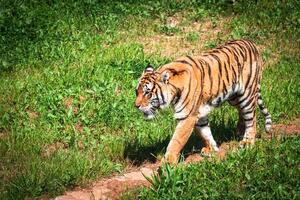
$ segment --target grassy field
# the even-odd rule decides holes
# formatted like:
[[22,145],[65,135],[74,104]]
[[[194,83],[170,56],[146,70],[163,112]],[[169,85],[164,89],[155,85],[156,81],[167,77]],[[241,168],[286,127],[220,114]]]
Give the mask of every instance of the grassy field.
[[[141,72],[149,62],[157,67],[181,55],[193,55],[222,43],[230,39],[249,38],[256,42],[263,50],[263,56],[266,62],[263,80],[262,91],[265,102],[273,117],[275,123],[284,122],[300,115],[300,30],[300,6],[298,1],[289,1],[284,3],[277,1],[240,2],[203,0],[204,1],[101,1],[91,0],[79,1],[71,0],[63,1],[0,0],[0,157],[0,199],[19,199],[40,197],[42,195],[54,196],[60,194],[67,188],[85,184],[92,180],[114,173],[122,172],[126,166],[154,160],[162,156],[175,126],[171,110],[164,111],[152,122],[145,121],[142,115],[133,106],[135,96],[134,89]],[[236,111],[225,104],[221,109],[215,110],[210,117],[214,135],[219,143],[235,139],[233,133],[237,118]],[[294,152],[288,155],[292,159],[300,155],[296,148],[299,144],[299,137],[279,144],[280,148],[273,150],[274,155],[278,155],[285,148]],[[241,158],[250,161],[257,152],[268,152],[267,147],[260,143],[256,149],[248,153],[242,151]],[[224,173],[221,168],[212,164],[204,164],[211,166],[212,172],[204,171],[206,173]],[[173,172],[176,176],[190,178],[185,170],[178,169]],[[227,164],[235,165],[241,157],[238,155],[228,158]],[[188,152],[197,145],[197,141],[192,138],[184,152]],[[156,188],[169,186],[163,182],[155,184],[157,193],[164,191]],[[242,180],[242,174],[223,181]],[[155,194],[150,191],[141,191],[145,198]],[[263,187],[257,187],[253,193],[242,193],[248,198]],[[291,165],[290,175],[298,171],[296,165]],[[259,129],[263,130],[263,117],[259,116]],[[193,171],[201,165],[190,166]],[[253,182],[257,177],[248,175]],[[285,169],[279,162],[278,169]],[[257,170],[264,171],[264,164]],[[198,172],[199,180],[203,174]],[[170,195],[177,194],[175,190]]]
[[153,179],[153,183],[152,189],[145,189],[140,191],[141,195],[141,199],[231,199],[300,199],[300,183],[299,154],[300,136],[292,138],[284,138],[280,141],[259,141],[254,148],[230,154],[225,160],[206,161],[184,167],[173,168],[169,166],[164,167],[161,176],[157,176]]

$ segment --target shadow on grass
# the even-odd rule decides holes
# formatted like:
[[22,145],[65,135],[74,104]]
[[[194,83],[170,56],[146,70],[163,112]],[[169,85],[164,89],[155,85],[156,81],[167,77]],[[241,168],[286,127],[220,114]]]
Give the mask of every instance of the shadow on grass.
[[[161,141],[157,141],[157,142],[152,144],[143,146],[136,141],[135,142],[126,144],[124,153],[124,157],[131,161],[135,166],[139,166],[146,162],[155,163],[157,160],[157,154],[164,153],[171,138],[169,137]],[[226,124],[222,122],[218,123],[213,121],[211,123],[211,127],[213,135],[216,141],[219,145],[225,142],[236,140],[235,129],[236,123],[233,119],[226,123]],[[186,157],[191,154],[195,153],[199,153],[203,146],[203,144],[199,137],[194,133],[193,133],[189,139],[182,152],[185,158]]]
[[124,152],[124,157],[130,160],[135,166],[139,166],[145,162],[148,162],[155,163],[157,159],[157,155],[165,150],[169,142],[170,138],[168,136],[167,138],[161,141],[157,141],[156,143],[151,143],[153,144],[143,146],[136,141],[132,143],[127,143]]

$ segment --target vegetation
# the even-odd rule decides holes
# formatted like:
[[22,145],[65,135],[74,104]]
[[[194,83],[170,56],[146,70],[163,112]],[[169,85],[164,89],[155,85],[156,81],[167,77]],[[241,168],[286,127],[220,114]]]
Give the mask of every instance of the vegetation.
[[[79,1],[70,0],[64,1],[0,0],[0,127],[0,199],[21,199],[38,197],[45,194],[51,196],[57,195],[69,187],[80,185],[109,174],[121,172],[129,163],[139,164],[147,160],[153,161],[164,153],[167,144],[174,129],[175,122],[172,118],[172,110],[163,111],[153,122],[145,121],[142,115],[133,106],[135,96],[134,89],[141,72],[148,62],[158,66],[168,62],[178,54],[195,53],[213,47],[230,39],[243,38],[250,38],[262,47],[266,65],[263,81],[263,96],[275,122],[281,122],[299,115],[300,40],[299,1],[280,2],[282,1],[215,1],[211,0],[193,1],[104,1],[89,0]],[[211,114],[211,121],[214,134],[218,142],[235,139],[233,133],[237,118],[236,110],[226,105]],[[295,148],[299,142],[298,138],[289,140],[272,153],[279,155],[281,148]],[[255,152],[264,151],[264,146],[259,145],[252,152],[235,155],[250,160]],[[192,138],[184,152],[189,152],[199,142]],[[174,47],[176,54],[164,54],[165,44]],[[226,163],[237,163],[232,156]],[[175,19],[175,25],[168,23],[170,17]],[[214,167],[213,172],[222,174],[218,167]],[[288,155],[292,160],[299,151]],[[263,129],[263,120],[260,116],[260,129]],[[184,173],[184,169],[178,169],[178,175]],[[145,197],[153,195],[144,190]],[[172,39],[165,43],[161,43],[165,38]],[[298,168],[291,167],[292,174]],[[187,51],[177,51],[186,47]],[[252,181],[256,181],[254,176],[250,176]],[[195,29],[194,24],[201,26]],[[199,165],[189,167],[195,169]]]
[[283,138],[280,142],[275,140],[271,141],[259,141],[254,148],[240,151],[237,153],[231,154],[224,160],[206,161],[184,167],[173,168],[169,166],[163,167],[162,175],[153,177],[153,185],[152,190],[141,190],[141,199],[299,199],[300,195],[299,185],[300,172],[299,165],[300,163],[298,158],[300,153],[298,146],[300,143],[300,136],[293,138]]

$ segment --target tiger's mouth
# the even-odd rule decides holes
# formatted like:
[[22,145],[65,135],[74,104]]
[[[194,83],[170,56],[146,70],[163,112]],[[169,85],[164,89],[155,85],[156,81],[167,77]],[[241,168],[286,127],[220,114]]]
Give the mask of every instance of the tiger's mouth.
[[144,114],[145,119],[150,120],[154,118],[155,118],[156,112],[157,111],[153,108],[151,108],[151,109],[146,111],[142,111]]

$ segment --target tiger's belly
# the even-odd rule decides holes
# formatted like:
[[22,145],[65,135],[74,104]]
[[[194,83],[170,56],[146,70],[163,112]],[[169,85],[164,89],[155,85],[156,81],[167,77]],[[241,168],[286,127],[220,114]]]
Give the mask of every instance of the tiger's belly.
[[215,108],[220,106],[226,101],[230,100],[230,98],[236,95],[241,94],[243,93],[244,89],[241,85],[237,83],[228,89],[225,90],[215,97],[210,100],[206,102],[201,106],[200,105],[198,117],[200,118],[205,117]]
[[238,83],[233,85],[219,94],[215,97],[213,98],[209,101],[207,103],[214,107],[218,107],[219,106],[224,102],[228,100],[232,97],[236,95],[243,94],[244,90],[244,88],[240,83],[239,85]]

